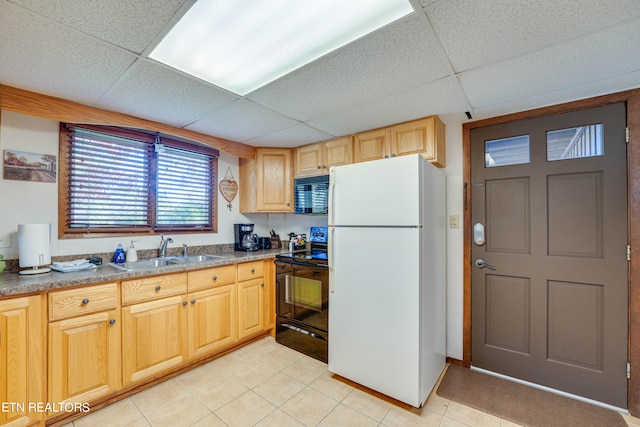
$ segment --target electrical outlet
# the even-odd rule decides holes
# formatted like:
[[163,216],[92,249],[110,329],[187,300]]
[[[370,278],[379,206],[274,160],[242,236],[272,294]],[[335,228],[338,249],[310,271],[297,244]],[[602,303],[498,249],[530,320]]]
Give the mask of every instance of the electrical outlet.
[[459,216],[457,215],[450,215],[450,227],[451,229],[455,229],[459,228]]
[[8,234],[0,234],[0,248],[7,248],[11,247],[11,242],[10,235]]

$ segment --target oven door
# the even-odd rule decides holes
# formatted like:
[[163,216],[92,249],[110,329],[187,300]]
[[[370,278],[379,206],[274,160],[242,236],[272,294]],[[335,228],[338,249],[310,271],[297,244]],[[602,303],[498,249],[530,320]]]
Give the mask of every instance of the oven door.
[[328,336],[327,332],[312,327],[294,320],[278,316],[276,322],[276,341],[281,344],[308,355],[326,363],[328,362]]
[[307,263],[291,260],[276,260],[276,313],[279,317],[283,317],[307,325],[325,332],[328,330],[328,296],[329,270],[327,266]]

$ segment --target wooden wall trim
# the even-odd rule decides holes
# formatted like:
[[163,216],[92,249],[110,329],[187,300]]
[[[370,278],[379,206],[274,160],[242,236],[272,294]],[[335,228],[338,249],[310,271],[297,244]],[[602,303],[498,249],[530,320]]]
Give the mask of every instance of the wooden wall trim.
[[84,105],[63,99],[24,90],[0,84],[0,109],[62,122],[118,126],[145,130],[162,133],[202,143],[238,157],[251,159],[255,158],[255,148],[245,144],[185,129],[173,127],[162,123]]
[[628,383],[628,410],[633,416],[640,417],[640,89],[636,89],[563,104],[481,120],[463,124],[464,231],[463,260],[464,264],[463,275],[463,365],[469,367],[472,361],[471,346],[471,240],[470,157],[470,133],[472,129],[493,125],[591,108],[618,102],[625,102],[627,106],[627,125],[630,130],[630,139],[627,152],[628,182],[628,229],[632,255],[628,270],[629,276],[629,328],[628,343],[629,361],[631,365],[631,377]]

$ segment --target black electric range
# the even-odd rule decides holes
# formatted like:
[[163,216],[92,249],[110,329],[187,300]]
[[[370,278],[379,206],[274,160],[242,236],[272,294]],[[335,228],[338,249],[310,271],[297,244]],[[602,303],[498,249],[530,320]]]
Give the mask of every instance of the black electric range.
[[328,303],[329,273],[327,251],[327,228],[319,228],[313,227],[310,234],[310,249],[280,254],[276,256],[276,341],[279,343],[318,359],[326,363],[328,359]]

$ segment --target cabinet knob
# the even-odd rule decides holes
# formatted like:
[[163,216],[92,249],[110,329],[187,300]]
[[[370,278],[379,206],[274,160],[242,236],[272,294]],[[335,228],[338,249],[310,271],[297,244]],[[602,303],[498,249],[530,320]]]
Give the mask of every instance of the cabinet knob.
[[116,320],[114,319],[110,319],[109,321],[109,325],[110,324],[112,325],[116,323]]
[[187,306],[188,302],[187,301],[183,301],[182,305],[185,306]]
[[160,284],[159,286],[158,284],[155,288],[156,291],[159,291],[161,288]]
[[217,281],[217,276],[213,276],[212,279],[213,281]]
[[85,298],[82,300],[82,304],[85,305],[89,303],[89,299],[88,298]]
[[395,153],[390,156],[392,157],[396,157],[397,155]]
[[252,275],[255,271],[255,269],[252,268],[251,271]]
[[291,205],[288,201],[287,206],[288,207]]
[[321,169],[321,166],[319,165],[317,165],[317,169]]
[[327,167],[328,166],[324,165],[323,164],[322,169],[327,169]]
[[387,155],[385,155],[384,158],[387,159],[390,157]]
[[262,284],[259,286],[264,287],[264,283],[260,283]]
[[195,304],[196,300],[194,299],[192,299],[191,302],[191,304]]

